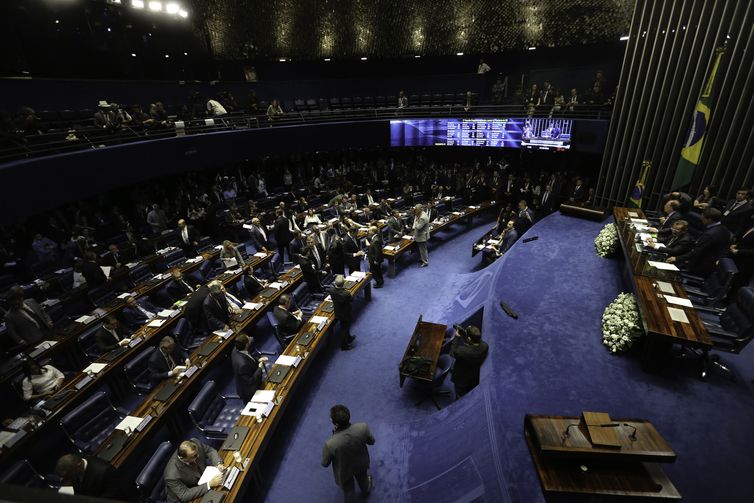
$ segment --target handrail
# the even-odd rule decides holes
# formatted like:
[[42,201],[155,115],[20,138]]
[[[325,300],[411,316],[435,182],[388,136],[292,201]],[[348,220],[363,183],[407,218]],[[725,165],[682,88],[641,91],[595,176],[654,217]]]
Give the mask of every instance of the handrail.
[[232,130],[239,130],[307,124],[305,125],[349,121],[421,117],[425,118],[542,117],[601,120],[609,120],[610,110],[602,106],[581,106],[574,110],[537,110],[533,112],[519,105],[492,105],[474,106],[467,111],[463,105],[447,105],[438,106],[412,106],[400,109],[394,107],[353,109],[301,110],[286,113],[271,120],[264,114],[230,114],[222,117],[194,119],[187,121],[179,121],[174,118],[165,126],[125,126],[115,131],[109,131],[93,126],[74,126],[36,135],[6,137],[7,142],[15,145],[0,148],[0,163],[21,159],[32,158],[81,150],[104,147],[148,140]]

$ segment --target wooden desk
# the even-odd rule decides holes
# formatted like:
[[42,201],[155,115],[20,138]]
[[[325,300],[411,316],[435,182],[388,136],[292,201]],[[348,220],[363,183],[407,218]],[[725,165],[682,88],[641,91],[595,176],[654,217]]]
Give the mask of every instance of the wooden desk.
[[[327,337],[335,321],[334,312],[327,312],[323,309],[331,302],[324,300],[313,313],[311,317],[318,316],[328,319],[307,346],[298,345],[299,340],[311,329],[316,326],[308,321],[282,353],[284,355],[299,356],[303,358],[297,366],[290,369],[281,383],[266,382],[262,389],[276,391],[276,403],[269,415],[260,424],[254,416],[240,416],[236,424],[250,429],[239,450],[243,458],[250,460],[229,490],[222,489],[226,494],[224,503],[238,501],[251,483],[258,487],[262,485],[259,469],[262,455],[285,411],[292,401],[292,394],[304,381],[305,374],[312,365],[315,359],[327,342]],[[367,273],[348,290],[355,296],[359,290],[369,287],[372,277],[371,273]],[[233,451],[220,450],[220,454],[225,466],[235,466]]]
[[[432,383],[447,329],[447,325],[426,322],[422,321],[422,316],[420,316],[400,364],[399,365],[399,372],[400,386],[402,387],[406,378],[409,378]],[[408,362],[413,358],[420,358],[431,363],[424,372],[412,372],[407,368]]]
[[[663,295],[655,286],[659,280],[670,284],[674,292],[673,297],[688,298],[677,272],[658,270],[648,264],[649,259],[648,252],[637,250],[636,233],[630,224],[630,212],[636,214],[638,219],[646,219],[642,209],[614,208],[614,215],[620,243],[626,263],[625,272],[627,280],[636,296],[643,329],[647,336],[645,341],[642,363],[645,370],[651,370],[657,367],[662,355],[672,343],[704,349],[712,348],[711,338],[694,308],[668,303]],[[681,309],[685,314],[690,323],[672,320],[667,307]]]
[[[591,444],[585,427],[578,417],[526,415],[524,426],[525,437],[544,492],[655,498],[666,500],[680,500],[681,496],[657,463],[675,461],[677,456],[649,421],[638,419],[616,419],[611,422],[620,426],[613,428],[620,448],[595,447]],[[624,423],[636,428],[635,439],[631,437],[633,428],[625,427]],[[564,439],[563,435],[569,425],[575,425],[569,429],[570,435]]]
[[[460,221],[465,220],[470,226],[474,216],[495,205],[495,201],[486,201],[476,206],[468,206],[462,210],[453,212],[437,220],[430,223],[430,236]],[[388,276],[392,278],[395,277],[396,271],[395,267],[397,259],[405,253],[414,243],[414,239],[401,238],[400,240],[387,245],[383,249],[383,255],[388,261]]]

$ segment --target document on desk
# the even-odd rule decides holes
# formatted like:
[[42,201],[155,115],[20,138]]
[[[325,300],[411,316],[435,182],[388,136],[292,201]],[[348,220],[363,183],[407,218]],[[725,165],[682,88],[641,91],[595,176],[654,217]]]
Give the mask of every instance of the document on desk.
[[275,390],[257,390],[253,396],[250,402],[261,403],[266,403],[274,401]]
[[280,355],[275,362],[275,365],[279,365],[296,367],[302,360],[300,356]]
[[316,324],[318,325],[322,323],[326,323],[329,319],[327,317],[319,316],[312,316],[310,320],[312,324]]
[[385,245],[383,249],[389,251],[395,251],[399,248],[397,246],[387,245],[386,247]]
[[264,252],[258,252],[253,255],[254,256],[260,258],[264,258],[266,257],[266,253]]
[[147,324],[148,327],[158,328],[162,326],[166,320],[162,319],[154,319]]
[[351,274],[351,276],[358,279],[363,278],[365,277],[366,273],[367,272],[359,271],[353,271]]
[[180,314],[182,312],[179,310],[164,309],[164,310],[159,311],[158,316],[164,318],[172,318]]
[[100,363],[92,363],[82,371],[86,374],[90,373],[97,374],[104,369],[107,365],[108,364]]
[[673,264],[663,262],[651,261],[646,262],[652,267],[662,270],[679,271],[679,268]]
[[669,307],[666,307],[673,321],[677,321],[685,323],[689,323],[688,319],[685,312],[681,309]]
[[670,303],[683,306],[686,307],[693,307],[693,306],[692,302],[688,299],[686,299],[669,295],[665,295],[665,299]]
[[671,283],[662,281],[656,281],[657,285],[660,291],[666,294],[675,294],[675,292],[674,288]]
[[411,240],[413,239],[413,236],[408,235],[404,235],[403,234],[402,239]]
[[219,330],[213,331],[213,334],[224,339],[228,339],[229,337],[233,335],[233,330],[229,329],[230,330],[221,330],[223,329]]
[[630,221],[635,224],[648,224],[649,222],[647,219],[631,218]]
[[271,288],[278,290],[285,286],[283,283],[277,282],[273,282],[269,284],[268,287]]
[[274,402],[270,401],[272,402],[262,403],[249,402],[241,412],[241,415],[246,416],[265,417],[269,415],[274,406]]
[[126,292],[117,296],[118,299],[125,299],[132,296],[135,296],[136,294],[132,292]]
[[135,431],[136,427],[140,425],[144,418],[140,417],[132,416],[128,416],[122,420],[114,429],[126,432],[124,431]]
[[245,302],[243,306],[242,305],[242,309],[251,310],[257,310],[262,307],[263,304],[259,303],[251,302]]
[[222,472],[215,466],[211,465],[206,467],[197,485],[202,486],[200,485],[206,484],[213,479],[216,475],[222,475]]
[[626,213],[629,215],[627,216],[634,218],[638,218],[639,216],[637,212],[630,211]]

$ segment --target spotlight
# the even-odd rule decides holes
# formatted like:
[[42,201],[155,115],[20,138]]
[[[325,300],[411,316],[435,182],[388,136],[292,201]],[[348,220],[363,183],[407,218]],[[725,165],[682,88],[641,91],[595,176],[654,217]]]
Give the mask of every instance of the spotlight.
[[55,24],[59,24],[60,22],[60,21],[56,19],[55,22]]
[[107,32],[111,32],[112,31],[110,27],[108,27],[107,30]]
[[185,55],[183,56],[188,56],[188,53],[186,52],[182,53]]
[[149,10],[156,12],[162,11],[163,6],[161,1],[150,0],[148,4]]
[[619,38],[620,41],[625,41],[629,40],[629,36],[628,35],[624,35]]
[[366,61],[367,59],[367,57],[361,57],[360,60],[362,61]]
[[183,18],[187,18],[188,16],[188,12],[184,10],[179,10],[179,16]]
[[136,53],[131,53],[132,58],[133,57],[136,57],[137,56]]
[[462,52],[457,52],[456,55],[458,56],[462,56],[465,54]]
[[143,0],[131,0],[131,4],[133,8],[138,9],[143,9],[145,6],[145,4]]
[[413,57],[417,59],[421,58],[421,55],[416,55]]
[[324,58],[325,63],[326,62],[330,62],[331,60],[331,58]]
[[279,58],[279,60],[277,61],[281,62],[285,62],[288,60],[285,58]]
[[170,57],[169,54],[165,54],[165,56],[164,56],[166,59]]
[[537,49],[535,48],[537,47],[531,46],[533,47],[528,47],[528,50],[532,51]]
[[180,10],[180,6],[176,3],[174,2],[170,2],[165,5],[165,11],[169,14],[178,14]]

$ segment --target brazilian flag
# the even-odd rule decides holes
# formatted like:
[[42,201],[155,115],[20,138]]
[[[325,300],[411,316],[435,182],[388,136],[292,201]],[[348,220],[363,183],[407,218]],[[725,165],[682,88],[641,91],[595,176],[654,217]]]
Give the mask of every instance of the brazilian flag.
[[712,70],[695,108],[688,134],[681,151],[681,155],[672,184],[672,190],[684,188],[691,183],[695,169],[699,162],[702,150],[705,133],[710,120],[714,97],[714,82],[724,51],[724,47],[718,47],[716,52]]
[[646,179],[648,172],[651,167],[651,162],[646,160],[642,162],[642,173],[630,195],[628,207],[637,208],[641,208],[642,204],[643,191],[646,183]]

